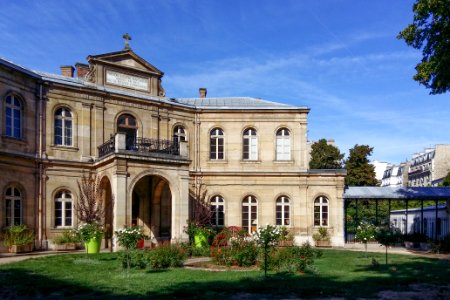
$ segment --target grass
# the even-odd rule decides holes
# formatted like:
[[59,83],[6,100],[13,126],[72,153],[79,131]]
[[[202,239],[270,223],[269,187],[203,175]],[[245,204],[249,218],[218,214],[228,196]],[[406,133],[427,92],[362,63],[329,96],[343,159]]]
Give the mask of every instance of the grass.
[[[409,284],[423,283],[441,286],[450,284],[450,261],[403,255],[389,255],[389,265],[384,267],[384,253],[369,253],[367,259],[363,252],[357,252],[334,250],[325,250],[321,259],[316,260],[315,271],[296,275],[271,273],[266,281],[262,271],[215,272],[185,269],[153,270],[132,270],[128,273],[121,268],[121,263],[116,254],[105,253],[88,257],[84,255],[64,255],[44,257],[0,266],[0,299],[35,298],[81,298],[85,299],[118,298],[228,298],[241,294],[252,294],[254,298],[287,298],[299,297],[303,298],[324,297],[366,298],[375,297],[378,291],[385,290],[407,291]],[[372,257],[380,262],[380,266],[372,267]]]

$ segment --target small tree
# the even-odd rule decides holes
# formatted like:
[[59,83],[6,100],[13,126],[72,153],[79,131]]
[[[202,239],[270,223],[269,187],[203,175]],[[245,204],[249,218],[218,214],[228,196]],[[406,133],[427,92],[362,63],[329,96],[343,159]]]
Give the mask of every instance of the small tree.
[[356,232],[355,239],[363,243],[365,248],[365,257],[367,257],[367,243],[371,240],[375,240],[376,228],[374,225],[364,221],[357,226]]
[[320,139],[319,141],[312,144],[311,149],[311,154],[310,152],[311,158],[309,164],[310,169],[342,169],[342,160],[345,154],[341,154],[338,148],[332,145],[327,143],[326,139]]
[[75,209],[77,216],[78,220],[87,224],[95,224],[93,223],[101,224],[104,220],[106,209],[106,204],[104,200],[104,191],[101,187],[99,177],[98,179],[96,175],[91,174],[87,175],[83,175],[80,181],[77,182],[79,191],[79,202],[75,205]]
[[260,227],[256,233],[255,234],[256,242],[262,247],[264,255],[264,274],[266,278],[267,276],[267,262],[270,249],[276,245],[279,240],[281,235],[278,227],[270,225],[268,225],[264,227]]
[[388,247],[393,245],[398,242],[399,242],[401,235],[401,234],[398,230],[394,228],[390,228],[386,226],[382,226],[384,227],[378,227],[376,231],[375,237],[378,242],[382,245],[385,246],[385,263],[387,266],[388,262]]
[[191,187],[189,191],[190,214],[189,215],[188,226],[186,232],[188,234],[190,242],[193,243],[194,236],[197,228],[203,228],[211,226],[211,218],[212,214],[208,197],[208,192],[205,184],[203,183],[201,178],[195,178],[195,182]]
[[347,170],[347,175],[345,179],[346,185],[351,186],[377,186],[378,182],[376,178],[375,169],[373,165],[369,163],[368,157],[372,154],[373,148],[366,145],[355,145],[349,152],[349,156],[345,163],[345,167]]

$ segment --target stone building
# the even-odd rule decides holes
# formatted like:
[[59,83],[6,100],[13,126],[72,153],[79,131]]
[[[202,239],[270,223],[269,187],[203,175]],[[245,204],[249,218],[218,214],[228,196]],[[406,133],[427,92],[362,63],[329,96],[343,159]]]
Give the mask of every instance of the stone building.
[[87,63],[61,67],[61,75],[33,71],[0,58],[0,187],[1,227],[24,223],[33,229],[36,235],[35,249],[51,248],[53,238],[64,230],[78,226],[74,206],[79,199],[78,183],[84,174],[94,174],[100,178],[106,201],[112,205],[107,213],[104,224],[110,232],[134,224],[142,226],[146,232],[160,242],[164,240],[177,241],[186,239],[185,229],[189,215],[189,189],[200,184],[206,187],[216,226],[241,226],[250,232],[265,224],[285,225],[294,231],[298,243],[311,239],[312,234],[321,226],[328,227],[334,245],[343,245],[343,208],[344,170],[328,171],[308,170],[307,131],[307,118],[310,108],[292,106],[254,98],[209,98],[206,89],[201,88],[199,98],[168,98],[162,86],[163,72],[126,47],[123,51],[87,56]]
[[415,153],[410,161],[410,164],[408,176],[408,186],[418,187],[437,186],[450,171],[450,145],[446,144],[438,144],[431,148],[427,148],[423,151],[419,153]]

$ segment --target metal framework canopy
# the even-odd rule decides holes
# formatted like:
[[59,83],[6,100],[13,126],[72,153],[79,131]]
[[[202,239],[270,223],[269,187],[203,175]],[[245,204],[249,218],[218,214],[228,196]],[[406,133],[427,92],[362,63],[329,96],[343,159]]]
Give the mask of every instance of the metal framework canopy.
[[450,187],[379,187],[365,186],[357,187],[353,186],[345,188],[343,197],[345,200],[364,199],[407,200],[450,200]]

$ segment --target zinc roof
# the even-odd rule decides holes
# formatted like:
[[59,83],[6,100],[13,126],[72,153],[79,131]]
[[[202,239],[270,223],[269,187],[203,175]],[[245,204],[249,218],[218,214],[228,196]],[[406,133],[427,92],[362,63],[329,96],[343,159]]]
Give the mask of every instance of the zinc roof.
[[368,186],[356,187],[353,186],[345,188],[343,198],[348,199],[393,199],[391,200],[400,199],[415,199],[419,200],[444,199],[450,199],[450,187],[376,187]]

